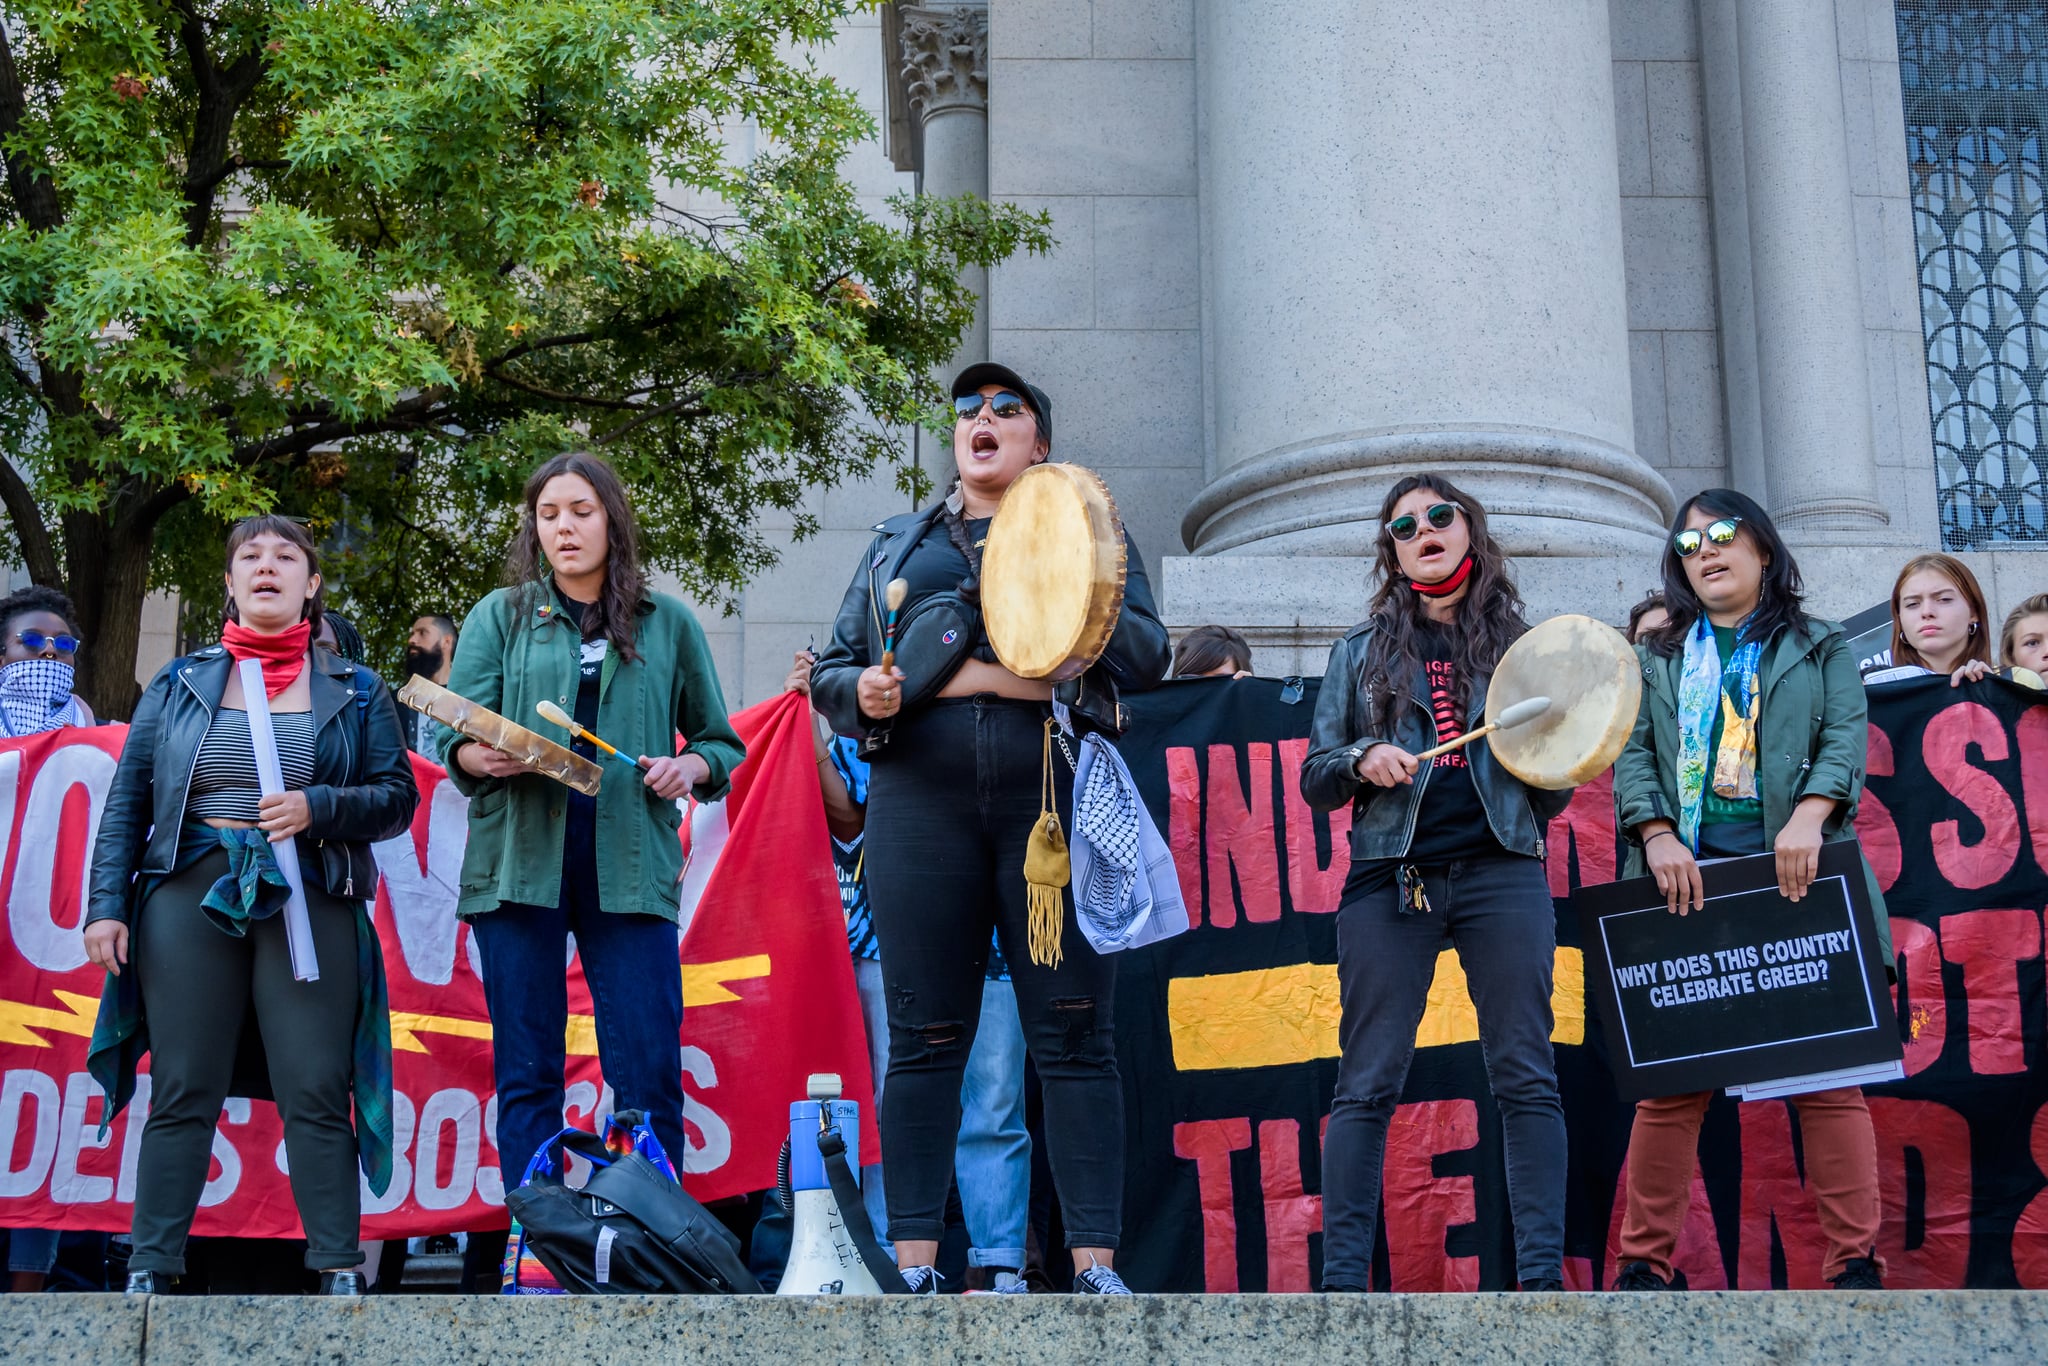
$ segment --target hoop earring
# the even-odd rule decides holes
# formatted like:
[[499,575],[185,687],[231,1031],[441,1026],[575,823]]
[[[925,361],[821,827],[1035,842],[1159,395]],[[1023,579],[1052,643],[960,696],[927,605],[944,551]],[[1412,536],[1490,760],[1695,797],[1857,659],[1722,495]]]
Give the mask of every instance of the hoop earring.
[[1968,626],[1967,631],[1968,636],[1973,637],[1978,633],[1979,623],[1973,620]]

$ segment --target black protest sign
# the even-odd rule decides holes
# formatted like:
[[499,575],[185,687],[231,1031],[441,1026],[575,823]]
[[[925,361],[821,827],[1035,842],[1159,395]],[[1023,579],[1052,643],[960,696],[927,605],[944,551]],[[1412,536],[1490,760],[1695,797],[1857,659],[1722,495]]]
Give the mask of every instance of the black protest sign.
[[1582,889],[1574,898],[1587,956],[1588,990],[1608,1034],[1617,1089],[1625,1100],[1706,1090],[1890,1061],[1902,1055],[1858,847],[1850,840],[1824,845],[1819,874],[1802,900],[1791,902],[1778,891],[1774,854],[1704,864],[1706,903],[1688,915],[1673,915],[1650,877]]

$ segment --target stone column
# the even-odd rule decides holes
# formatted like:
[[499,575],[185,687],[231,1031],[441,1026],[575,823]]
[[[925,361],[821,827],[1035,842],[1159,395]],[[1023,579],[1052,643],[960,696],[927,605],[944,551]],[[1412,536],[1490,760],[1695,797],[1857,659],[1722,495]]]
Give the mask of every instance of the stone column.
[[[936,5],[899,8],[902,76],[921,139],[921,192],[940,198],[970,194],[986,199],[988,190],[987,89],[987,10],[985,4]],[[989,346],[986,307],[977,307],[974,322],[962,337],[953,367],[987,358]],[[970,265],[962,271],[961,280],[983,302],[987,297],[987,269]]]
[[1204,230],[1204,317],[1211,482],[1184,519],[1183,535],[1198,554],[1355,556],[1369,551],[1382,494],[1402,474],[1439,469],[1481,498],[1511,552],[1535,556],[1654,555],[1673,499],[1665,480],[1635,455],[1607,0],[1442,0],[1427,6],[1384,0],[1294,0],[1282,7],[1202,0],[1198,48]]
[[1736,0],[1743,150],[1756,340],[1757,378],[1768,508],[1789,540],[1811,545],[1866,543],[1890,522],[1878,496],[1859,260],[1833,0]]

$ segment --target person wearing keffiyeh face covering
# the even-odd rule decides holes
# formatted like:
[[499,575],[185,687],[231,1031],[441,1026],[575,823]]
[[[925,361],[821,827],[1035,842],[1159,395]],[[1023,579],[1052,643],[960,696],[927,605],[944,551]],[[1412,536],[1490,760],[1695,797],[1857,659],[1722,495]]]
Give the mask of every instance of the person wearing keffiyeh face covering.
[[[1823,841],[1850,836],[1866,765],[1866,705],[1855,659],[1838,624],[1808,617],[1801,609],[1801,581],[1793,558],[1764,510],[1740,492],[1712,488],[1690,499],[1678,512],[1663,559],[1664,597],[1671,619],[1639,639],[1646,692],[1630,742],[1613,769],[1617,817],[1629,849],[1624,876],[1653,875],[1673,914],[1686,914],[1704,903],[1699,860],[1774,853],[1781,894],[1796,902],[1811,887]],[[1874,1128],[1861,1090],[1852,1086],[1797,1095],[1807,1187],[1814,1193],[1827,1250],[1824,1275],[1840,1289],[1881,1288],[1883,1265],[1875,1249],[1880,1213]],[[1615,1289],[1649,1291],[1682,1287],[1671,1262],[1689,1202],[1700,1127],[1712,1093],[1700,1092],[1639,1101],[1631,1135]],[[1882,955],[1892,957],[1882,897],[1866,865],[1865,876],[1878,917]]]
[[[220,641],[162,668],[139,702],[106,799],[93,854],[85,943],[88,959],[108,972],[87,1066],[106,1094],[100,1134],[135,1093],[138,1058],[148,1053],[152,1092],[136,1170],[129,1293],[156,1293],[184,1271],[186,1239],[204,1186],[223,1101],[231,1095],[276,1099],[294,1198],[307,1238],[306,1267],[319,1273],[323,1293],[361,1294],[360,1190],[382,1194],[392,1180],[394,1131],[389,1010],[377,937],[364,907],[378,876],[370,845],[407,832],[419,799],[394,702],[377,675],[313,642],[324,611],[316,548],[302,525],[281,516],[257,516],[236,524],[226,542],[226,616]],[[273,846],[295,839],[319,977],[296,981],[280,910],[289,892]],[[242,663],[259,664],[286,790],[264,796],[257,780]]]
[[94,715],[83,699],[74,695],[76,655],[82,643],[71,623],[75,613],[69,598],[54,589],[33,585],[0,599],[0,634],[4,634],[4,651],[0,651],[0,737],[23,737],[66,726],[95,725]]

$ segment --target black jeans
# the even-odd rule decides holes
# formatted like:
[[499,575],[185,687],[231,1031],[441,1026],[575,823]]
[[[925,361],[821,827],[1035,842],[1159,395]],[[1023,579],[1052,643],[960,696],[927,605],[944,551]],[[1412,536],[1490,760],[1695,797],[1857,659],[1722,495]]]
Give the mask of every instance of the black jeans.
[[[1039,816],[1045,705],[980,695],[937,701],[900,720],[873,766],[866,822],[866,868],[880,948],[890,1039],[881,1118],[890,1240],[940,1240],[959,1127],[962,1078],[978,1022],[992,926],[1011,971],[1025,1038],[1044,1090],[1048,1148],[1070,1246],[1112,1248],[1119,1244],[1124,1143],[1122,1094],[1113,1039],[1114,962],[1092,951],[1065,906],[1060,967],[1039,967],[1028,954],[1027,887],[1023,873],[1027,839]],[[1064,825],[1071,809],[1071,771],[1055,749],[1056,805]]]
[[353,1044],[359,994],[356,913],[352,905],[309,885],[306,895],[320,973],[317,982],[294,981],[281,914],[251,923],[244,939],[224,934],[199,910],[202,897],[229,868],[226,853],[217,850],[155,888],[137,913],[132,950],[152,1044],[150,1109],[140,1144],[129,1269],[184,1274],[186,1239],[208,1174],[213,1138],[230,1086],[245,1016],[261,1031],[271,1086],[283,1124],[291,1186],[307,1239],[306,1266],[318,1270],[358,1266],[360,1192],[357,1142],[352,1120]]
[[1324,1152],[1324,1288],[1365,1289],[1373,1250],[1387,1128],[1406,1081],[1439,952],[1454,945],[1467,976],[1491,1089],[1503,1116],[1508,1190],[1519,1279],[1561,1278],[1567,1146],[1551,1041],[1555,919],[1542,863],[1506,854],[1421,868],[1430,910],[1401,914],[1398,881],[1341,903],[1336,922],[1341,1005],[1341,1059]]

